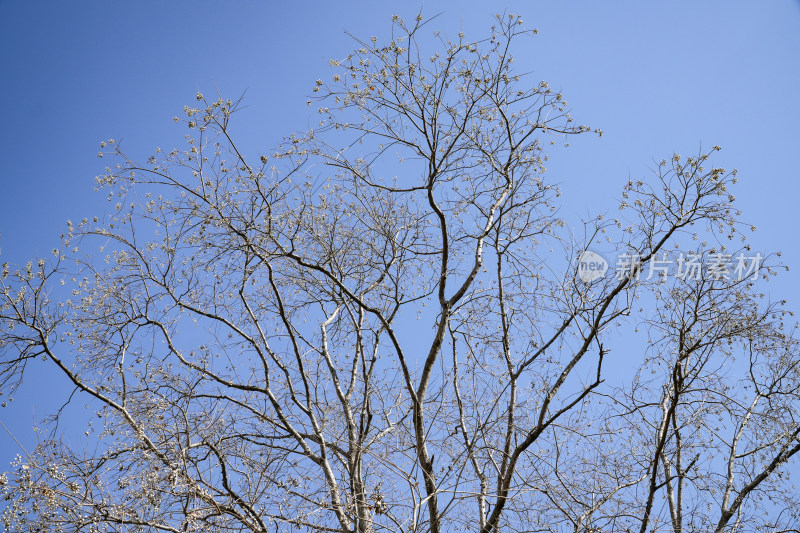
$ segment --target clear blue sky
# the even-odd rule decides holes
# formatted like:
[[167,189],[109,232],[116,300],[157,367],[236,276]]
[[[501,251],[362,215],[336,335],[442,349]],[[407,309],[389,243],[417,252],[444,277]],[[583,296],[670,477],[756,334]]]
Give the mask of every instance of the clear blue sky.
[[[93,181],[108,162],[96,158],[101,139],[121,139],[132,155],[145,156],[154,147],[180,145],[184,130],[170,119],[193,101],[196,90],[212,92],[216,84],[227,98],[246,92],[247,109],[238,116],[236,129],[248,148],[268,152],[284,134],[310,126],[316,119],[304,102],[316,78],[328,75],[328,59],[344,56],[353,46],[345,30],[361,36],[386,36],[393,11],[410,20],[420,4],[376,1],[322,2],[189,1],[79,2],[0,0],[0,94],[4,123],[0,131],[0,261],[21,262],[56,247],[66,220],[88,217],[106,208],[102,196],[92,193]],[[485,2],[425,0],[424,15],[441,14],[437,27],[478,37],[490,26],[492,12],[507,10],[520,14],[540,35],[518,51],[521,68],[563,90],[576,120],[604,130],[604,138],[588,137],[557,153],[549,168],[554,180],[561,181],[571,213],[611,209],[627,175],[646,175],[646,166],[673,153],[689,154],[718,143],[723,149],[714,162],[740,171],[740,186],[735,192],[747,220],[760,228],[753,241],[764,253],[782,249],[784,262],[796,268],[770,287],[788,297],[792,308],[800,311],[800,249],[796,230],[800,181],[797,159],[800,136],[800,4],[797,0],[644,2],[550,1]],[[24,442],[30,442],[33,407],[38,414],[55,404],[46,397],[53,388],[45,375],[28,384],[10,407],[0,410],[0,419]],[[9,436],[0,429],[0,471],[17,448]]]

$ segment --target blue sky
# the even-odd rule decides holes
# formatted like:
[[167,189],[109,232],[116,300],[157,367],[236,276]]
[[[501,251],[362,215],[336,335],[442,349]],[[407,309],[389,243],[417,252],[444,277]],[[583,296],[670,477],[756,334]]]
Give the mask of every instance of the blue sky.
[[[246,108],[236,120],[238,136],[252,152],[269,152],[285,134],[311,126],[316,119],[304,101],[316,79],[328,75],[328,59],[344,56],[354,46],[345,31],[361,36],[387,36],[392,12],[412,19],[419,4],[390,2],[148,2],[31,2],[0,0],[0,101],[4,103],[0,143],[0,261],[21,262],[55,248],[67,219],[79,219],[105,210],[103,196],[92,192],[94,178],[108,162],[96,158],[100,140],[119,139],[131,154],[142,159],[157,146],[181,145],[184,129],[171,121],[199,90],[236,98],[246,91]],[[587,136],[554,153],[550,166],[551,179],[562,182],[567,215],[614,209],[621,187],[629,176],[645,176],[652,161],[721,144],[715,163],[739,170],[740,186],[734,192],[747,220],[759,227],[753,246],[766,253],[782,249],[784,263],[800,268],[800,257],[795,218],[800,189],[797,161],[800,119],[800,4],[797,0],[674,2],[489,2],[425,0],[422,12],[428,16],[442,13],[434,24],[440,29],[480,37],[487,30],[494,12],[507,10],[519,14],[540,33],[517,51],[518,67],[562,90],[577,121],[605,130],[602,139]],[[27,384],[10,407],[0,410],[0,419],[23,443],[30,442],[34,407],[38,416],[56,403],[45,393],[54,389],[45,374]],[[790,299],[790,308],[800,309],[800,278],[794,269],[769,288]],[[0,464],[17,452],[13,440],[0,429]]]

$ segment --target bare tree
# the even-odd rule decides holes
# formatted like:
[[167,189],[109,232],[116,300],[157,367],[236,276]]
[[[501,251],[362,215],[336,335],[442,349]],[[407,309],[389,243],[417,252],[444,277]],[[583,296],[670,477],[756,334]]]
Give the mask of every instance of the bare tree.
[[[785,492],[788,463],[800,448],[798,349],[781,307],[759,298],[760,285],[775,271],[764,262],[742,279],[706,267],[691,276],[648,276],[667,252],[701,239],[692,252],[733,255],[728,242],[744,237],[728,189],[737,176],[711,164],[712,151],[661,161],[648,181],[630,181],[623,187],[619,218],[590,220],[580,241],[557,214],[559,191],[545,176],[546,146],[591,130],[572,121],[561,94],[513,69],[513,41],[530,34],[515,15],[502,15],[484,41],[419,36],[427,21],[394,19],[390,43],[359,39],[354,53],[333,64],[331,81],[318,80],[309,103],[319,107],[319,127],[289,138],[274,154],[249,157],[236,141],[230,122],[239,102],[197,95],[197,108],[186,107],[187,145],[136,164],[111,140],[103,152],[117,161],[97,182],[116,206],[107,217],[68,225],[62,249],[16,270],[4,265],[0,341],[0,380],[12,391],[36,359],[54,367],[94,409],[103,429],[88,431],[86,448],[67,447],[55,430],[0,479],[7,503],[2,517],[7,531],[336,531],[340,532],[559,531],[777,531],[797,528],[797,502]],[[616,273],[583,280],[575,262],[590,246],[610,246],[631,261]],[[638,326],[648,333],[647,345],[637,354],[619,333]],[[640,369],[629,383],[606,382],[609,364]]]

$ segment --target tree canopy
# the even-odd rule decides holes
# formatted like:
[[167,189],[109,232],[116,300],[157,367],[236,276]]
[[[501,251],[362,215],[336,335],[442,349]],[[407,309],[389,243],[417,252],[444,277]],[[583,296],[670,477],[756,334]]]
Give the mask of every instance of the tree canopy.
[[[308,102],[320,117],[317,128],[292,135],[273,153],[247,154],[236,139],[234,116],[241,102],[199,93],[180,120],[189,130],[186,148],[157,152],[142,164],[131,160],[116,141],[103,143],[101,156],[115,160],[96,181],[114,206],[107,215],[68,224],[62,248],[20,267],[3,265],[0,301],[0,385],[13,391],[33,364],[52,365],[92,407],[100,428],[88,430],[85,446],[68,446],[54,433],[0,478],[6,531],[264,532],[269,531],[405,532],[494,531],[782,531],[798,529],[798,496],[789,492],[788,464],[800,449],[800,351],[782,303],[765,298],[763,285],[778,269],[777,257],[752,251],[730,190],[738,177],[715,162],[719,146],[688,157],[672,154],[656,164],[648,178],[622,180],[618,207],[576,224],[559,216],[560,192],[545,172],[549,148],[575,135],[603,132],[575,122],[562,95],[513,62],[513,44],[533,35],[516,15],[498,15],[486,39],[436,33],[421,15],[411,22],[394,17],[391,40],[357,39],[353,53],[331,63],[332,76],[317,81]],[[611,251],[623,259],[590,279],[581,276],[582,259],[589,250]],[[630,380],[607,379],[628,371]]]

